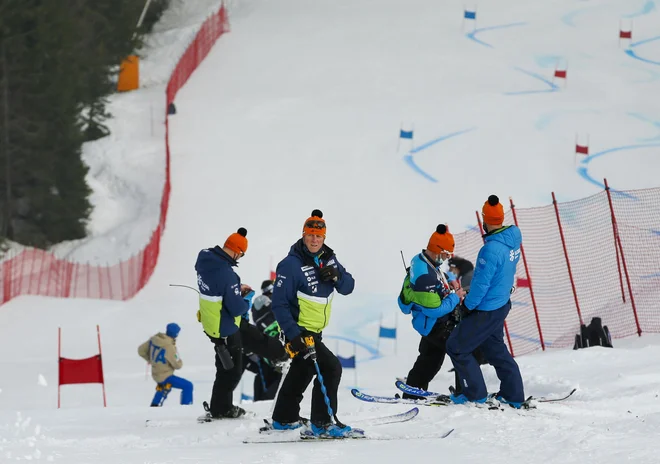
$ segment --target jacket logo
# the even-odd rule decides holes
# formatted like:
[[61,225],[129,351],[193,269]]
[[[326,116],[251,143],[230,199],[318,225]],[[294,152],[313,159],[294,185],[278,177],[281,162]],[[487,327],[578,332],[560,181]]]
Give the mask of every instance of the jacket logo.
[[511,250],[510,253],[510,261],[512,262],[518,259],[520,255],[521,252],[520,249],[516,249],[518,250]]
[[312,266],[302,266],[301,269],[304,273],[304,271],[309,271],[314,269],[314,267]]
[[206,284],[204,283],[200,274],[197,274],[197,281],[199,288],[203,291],[209,291],[210,287]]

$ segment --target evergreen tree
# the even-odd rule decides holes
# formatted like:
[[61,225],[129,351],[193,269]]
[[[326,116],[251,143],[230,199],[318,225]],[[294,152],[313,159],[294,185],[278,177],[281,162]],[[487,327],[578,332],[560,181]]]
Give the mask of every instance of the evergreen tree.
[[170,1],[154,0],[149,17],[150,23],[139,31],[135,29],[143,4],[134,0],[69,0],[65,2],[49,0],[1,0],[0,5],[0,240],[7,238],[32,246],[47,247],[58,242],[85,237],[90,209],[88,198],[90,191],[85,179],[88,169],[80,159],[82,143],[108,135],[104,121],[110,116],[106,110],[107,97],[115,91],[115,73],[121,60],[140,46],[143,32],[149,29]]

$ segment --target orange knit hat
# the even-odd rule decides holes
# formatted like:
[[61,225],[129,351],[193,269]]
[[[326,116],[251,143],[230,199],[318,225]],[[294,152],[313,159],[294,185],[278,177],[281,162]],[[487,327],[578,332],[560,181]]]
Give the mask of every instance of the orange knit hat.
[[490,195],[487,200],[484,204],[482,210],[483,220],[485,224],[492,225],[498,225],[504,223],[504,210],[502,205],[499,201],[499,198],[495,195]]
[[226,240],[224,246],[235,253],[244,254],[246,253],[248,246],[248,242],[246,236],[248,231],[242,227],[237,230],[237,233],[232,233]]
[[436,230],[431,236],[428,243],[427,250],[437,254],[439,254],[444,251],[446,252],[453,253],[455,245],[453,236],[448,230],[445,224],[439,224],[436,229]]
[[303,228],[303,235],[319,235],[325,238],[326,234],[326,225],[323,219],[323,214],[320,210],[316,209],[312,211],[311,216],[305,222]]

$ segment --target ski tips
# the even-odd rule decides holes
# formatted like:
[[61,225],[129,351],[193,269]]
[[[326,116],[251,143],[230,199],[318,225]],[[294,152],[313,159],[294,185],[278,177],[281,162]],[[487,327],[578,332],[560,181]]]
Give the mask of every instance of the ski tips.
[[443,439],[449,436],[455,429],[453,428],[451,429],[441,436],[442,439],[443,437]]

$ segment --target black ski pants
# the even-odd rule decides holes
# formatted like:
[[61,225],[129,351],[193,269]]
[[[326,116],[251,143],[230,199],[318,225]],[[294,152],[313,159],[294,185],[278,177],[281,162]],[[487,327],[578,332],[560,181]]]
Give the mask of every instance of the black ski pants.
[[240,326],[240,332],[243,348],[245,353],[253,353],[262,358],[266,358],[272,361],[276,361],[288,358],[282,344],[278,338],[269,336],[265,334],[257,327],[242,318]]
[[[233,393],[239,383],[243,373],[243,355],[240,331],[236,333],[226,338],[226,346],[232,359],[234,366],[230,370],[225,370],[216,352],[215,356],[216,376],[213,386],[210,407],[211,414],[215,417],[222,415],[229,411],[233,405]],[[214,344],[221,343],[225,343],[218,339]]]
[[[445,345],[453,327],[451,323],[437,321],[429,334],[421,338],[418,350],[419,354],[412,368],[408,374],[406,382],[407,384],[427,391],[430,382],[437,374],[440,370],[444,361],[446,353]],[[404,393],[403,398],[417,399],[417,396]]]
[[[311,409],[311,421],[315,424],[326,424],[331,421],[312,358],[304,359],[300,353],[292,360],[288,374],[284,379],[274,409],[272,419],[282,423],[289,423],[297,421],[300,416],[300,405],[304,393],[312,379],[315,378],[312,392]],[[337,394],[341,378],[342,368],[339,359],[321,342],[321,334],[304,333],[306,336],[313,335],[315,342],[317,360],[329,398],[333,413],[337,415]]]

